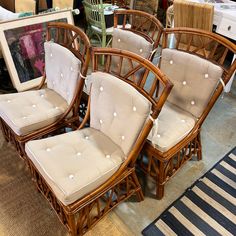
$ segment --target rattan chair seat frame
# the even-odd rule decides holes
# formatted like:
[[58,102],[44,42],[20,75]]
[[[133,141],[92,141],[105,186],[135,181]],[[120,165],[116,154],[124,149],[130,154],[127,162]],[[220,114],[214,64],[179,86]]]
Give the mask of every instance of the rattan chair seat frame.
[[[106,215],[111,210],[120,203],[136,194],[138,202],[139,201],[143,200],[143,194],[135,172],[135,163],[138,156],[152,127],[154,118],[156,119],[172,88],[172,84],[160,70],[149,61],[133,53],[116,49],[108,48],[93,48],[92,52],[93,64],[93,71],[100,71],[115,75],[118,78],[130,84],[151,102],[152,106],[152,112],[144,127],[141,131],[136,141],[127,158],[113,176],[103,184],[80,199],[69,205],[65,205],[57,199],[55,194],[38,171],[32,162],[30,160],[30,170],[38,188],[50,203],[57,214],[62,223],[68,228],[71,235],[82,235],[86,232]],[[121,75],[121,72],[115,73],[111,71],[111,61],[113,56],[120,57],[122,65],[123,58],[130,61],[130,71],[125,75]],[[134,73],[141,68],[145,68],[145,72],[142,80],[139,84],[135,84]],[[78,129],[84,128],[88,123],[90,116],[90,98],[89,96],[87,112],[81,124]],[[149,72],[153,73],[155,77],[149,91],[144,90],[145,85],[147,80],[147,76]],[[162,83],[164,89],[160,97],[155,99],[155,89],[158,82]],[[105,60],[105,63],[101,65],[97,64],[103,56]],[[136,66],[132,65],[135,61]]]
[[[179,169],[189,160],[196,156],[198,161],[202,159],[202,149],[200,133],[202,125],[208,114],[222,92],[223,90],[223,85],[219,81],[219,83],[211,97],[204,111],[197,120],[193,128],[188,135],[170,149],[164,152],[162,152],[153,146],[151,142],[147,140],[143,149],[143,154],[141,157],[140,165],[143,171],[154,179],[156,183],[156,198],[161,199],[164,195],[164,186],[169,179],[176,174]],[[221,67],[223,71],[222,79],[225,85],[226,85],[229,80],[236,69],[236,60],[233,61],[231,65],[227,66],[225,62],[227,53],[230,52],[234,54],[236,53],[236,45],[223,37],[211,32],[189,28],[172,28],[163,30],[163,49],[169,47],[204,58]],[[189,39],[187,43],[184,48],[181,42],[181,37]],[[191,46],[192,40],[199,40],[198,46]],[[175,38],[175,43],[171,45],[169,39],[170,37]],[[149,162],[144,165],[144,159]]]
[[[78,111],[83,88],[84,84],[84,79],[86,76],[89,63],[90,59],[90,54],[91,46],[88,38],[84,32],[78,28],[72,25],[66,23],[58,22],[52,22],[48,24],[47,29],[46,40],[48,41],[52,40],[53,42],[57,43],[70,50],[81,62],[81,78],[78,82],[76,86],[76,92],[74,95],[72,100],[67,109],[56,121],[51,124],[47,126],[34,131],[28,134],[24,135],[19,135],[14,132],[3,119],[0,118],[0,125],[4,136],[6,141],[11,143],[15,146],[19,156],[25,160],[25,154],[24,147],[26,142],[30,140],[35,139],[41,138],[53,133],[57,133],[63,131],[66,126],[73,128],[77,127],[79,123],[79,118]],[[43,76],[42,82],[37,89],[43,89],[46,85],[46,76]],[[72,111],[72,115],[68,116]]]

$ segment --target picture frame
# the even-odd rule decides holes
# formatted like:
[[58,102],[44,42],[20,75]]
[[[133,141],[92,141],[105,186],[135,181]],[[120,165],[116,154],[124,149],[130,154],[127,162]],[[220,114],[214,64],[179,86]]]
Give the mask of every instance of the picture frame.
[[57,21],[65,22],[70,24],[74,24],[73,17],[71,10],[61,10],[63,11],[58,11],[22,18],[16,20],[0,22],[0,44],[2,53],[13,85],[15,89],[19,92],[34,88],[39,85],[42,79],[44,71],[44,47],[43,43],[45,42],[46,30],[47,23]]

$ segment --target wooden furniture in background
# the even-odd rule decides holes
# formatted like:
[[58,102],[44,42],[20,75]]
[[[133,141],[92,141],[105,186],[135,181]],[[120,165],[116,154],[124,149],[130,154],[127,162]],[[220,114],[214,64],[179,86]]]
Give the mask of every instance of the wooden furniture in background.
[[174,0],[173,7],[174,5],[174,27],[184,27],[195,28],[210,31],[212,31],[213,22],[214,6],[204,3],[198,3],[189,1],[181,0]]
[[[236,45],[219,35],[206,31],[189,28],[171,28],[163,30],[162,58],[161,56],[160,68],[168,77],[173,82],[174,87],[157,120],[144,147],[141,162],[141,166],[145,173],[153,177],[156,183],[156,195],[159,200],[164,196],[164,187],[167,181],[189,160],[196,156],[198,160],[202,160],[202,150],[200,134],[201,127],[208,114],[223,90],[224,85],[227,84],[232,75],[236,69],[236,59],[229,67],[225,62],[227,52],[236,53]],[[189,40],[183,48],[180,43],[182,37]],[[199,46],[192,46],[193,38],[199,42]],[[170,38],[174,36],[176,40],[170,45]]]
[[[77,80],[66,82],[74,88],[73,93],[69,94],[69,91],[64,91],[67,95],[68,101],[56,90],[50,89],[45,89],[46,81],[46,77],[45,75],[38,90],[32,90],[21,93],[0,95],[0,124],[5,140],[14,144],[20,157],[24,158],[24,147],[26,142],[30,140],[39,138],[60,130],[62,128],[69,126],[73,128],[73,125],[79,123],[78,108],[84,84],[84,79],[86,75],[90,58],[90,43],[88,38],[84,32],[75,26],[65,23],[49,23],[47,31],[47,41],[53,40],[55,44],[60,45],[67,49],[67,56],[69,52],[81,62],[80,70],[73,71],[73,67],[69,68],[66,73],[79,73],[72,76],[77,76]],[[63,78],[62,69],[65,64],[54,64],[56,69],[60,68],[61,71],[55,71],[55,78],[52,86],[63,82]],[[41,120],[37,120],[37,112],[42,113],[41,111],[45,111],[42,106],[47,104],[48,111],[43,118],[42,114],[38,114]],[[38,100],[40,103],[38,107],[37,104],[33,104],[33,100],[42,97]],[[23,105],[17,109],[16,106],[19,106],[19,99]],[[53,110],[58,110],[57,115]],[[48,67],[48,71],[53,69]],[[65,73],[64,78],[68,77]],[[46,121],[50,118],[50,122]],[[50,57],[53,57],[52,52]],[[64,83],[64,88],[67,88]]]
[[108,38],[111,38],[113,30],[113,26],[108,28],[107,29],[105,20],[104,11],[105,6],[103,4],[103,0],[84,0],[83,3],[87,23],[88,27],[87,29],[87,33],[90,39],[95,35],[96,35],[102,47],[106,47],[109,43]]
[[[131,52],[110,48],[93,48],[92,54],[93,60],[93,83],[88,103],[88,107],[86,115],[78,130],[49,138],[31,141],[26,144],[26,151],[29,161],[32,174],[38,188],[48,200],[65,226],[69,229],[70,234],[74,236],[84,234],[116,206],[133,195],[137,196],[138,201],[143,200],[143,194],[135,172],[135,163],[153,124],[153,120],[156,119],[171,89],[172,85],[161,71],[149,61]],[[129,70],[126,74],[112,70],[111,62],[114,57],[118,57],[121,65],[127,58]],[[51,164],[42,163],[41,155],[37,147],[43,145],[50,146],[50,150],[44,152]],[[140,82],[136,84],[135,73],[144,68],[145,72]],[[159,98],[155,98],[156,83],[162,84],[163,90]],[[97,63],[105,56],[105,62],[102,66]],[[61,181],[64,177],[68,184],[64,185]],[[56,166],[56,175],[50,170]],[[90,118],[90,127],[85,127]],[[146,80],[148,76],[152,78],[152,82]],[[60,179],[55,176],[65,176]],[[60,149],[65,151],[57,153]],[[66,165],[61,165],[65,161]],[[37,163],[41,163],[39,168]],[[72,183],[73,188],[69,188]]]
[[134,9],[146,12],[153,15],[157,16],[157,12],[159,4],[159,0],[134,0],[132,1],[134,2],[129,5],[133,4],[132,9]]

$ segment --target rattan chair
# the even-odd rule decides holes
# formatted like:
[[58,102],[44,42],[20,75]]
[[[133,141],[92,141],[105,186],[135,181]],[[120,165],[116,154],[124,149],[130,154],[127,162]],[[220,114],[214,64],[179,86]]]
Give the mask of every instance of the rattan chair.
[[[114,13],[114,25],[112,41],[111,47],[123,50],[127,50],[131,52],[135,53],[151,61],[152,61],[155,54],[158,49],[159,44],[161,36],[163,29],[163,27],[159,20],[154,16],[148,13],[136,10],[116,10]],[[111,65],[113,70],[119,70],[125,72],[126,68],[129,68],[129,61],[124,62],[122,68],[120,65],[119,58],[113,58]],[[87,101],[87,95],[89,94],[91,81],[91,76],[88,76],[85,82],[84,92],[83,96],[83,100]],[[141,71],[139,71],[140,76],[142,76]],[[136,79],[139,79],[139,76],[136,76]],[[139,22],[139,24],[136,23]]]
[[[236,45],[219,35],[206,31],[187,28],[170,28],[163,31],[163,46],[160,64],[160,68],[170,79],[173,83],[174,87],[157,120],[152,130],[144,147],[141,159],[141,167],[147,174],[153,177],[156,182],[156,195],[159,200],[164,196],[164,187],[167,181],[189,160],[196,156],[198,160],[202,160],[202,149],[200,135],[201,127],[208,114],[227,83],[236,69],[236,59],[229,67],[225,60],[228,52],[236,54]],[[188,40],[184,48],[181,42],[182,37]],[[174,41],[170,44],[169,38],[174,36]],[[195,43],[198,39],[199,44],[198,48]]]
[[17,93],[0,95],[0,123],[5,139],[13,143],[21,157],[24,157],[24,146],[27,141],[51,134],[53,132],[57,132],[62,128],[66,126],[72,127],[79,122],[78,108],[84,83],[84,79],[86,75],[90,58],[90,43],[88,38],[83,31],[76,27],[65,23],[49,23],[47,30],[47,41],[44,45],[45,49],[45,75],[38,89]]
[[[143,200],[143,194],[135,173],[135,161],[144,144],[148,134],[164,103],[171,89],[172,85],[156,66],[149,61],[135,54],[125,51],[109,48],[93,48],[93,82],[88,103],[88,109],[85,117],[78,130],[45,139],[29,141],[26,145],[26,152],[29,160],[32,173],[38,188],[49,201],[64,225],[67,226],[71,235],[82,235],[94,225],[113,208],[123,201],[136,194],[138,201]],[[126,74],[112,71],[111,62],[113,57],[119,57],[121,62],[127,59],[130,65],[129,70]],[[142,79],[137,85],[135,77],[135,73],[142,68],[146,68]],[[161,83],[163,87],[162,93],[156,99],[155,94],[157,83]],[[101,57],[105,57],[105,65],[98,65]],[[90,125],[86,128],[88,121]]]

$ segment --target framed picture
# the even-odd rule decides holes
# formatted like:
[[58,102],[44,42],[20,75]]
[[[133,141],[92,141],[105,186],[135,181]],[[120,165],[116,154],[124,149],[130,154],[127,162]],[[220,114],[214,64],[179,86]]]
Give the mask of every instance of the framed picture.
[[38,15],[30,17],[21,18],[16,20],[0,23],[0,42],[2,53],[10,75],[13,85],[17,91],[22,91],[33,88],[40,84],[44,71],[44,44],[45,40],[47,23],[54,21],[63,22],[74,24],[72,15],[71,10],[65,10],[63,11],[58,11],[50,13]]

